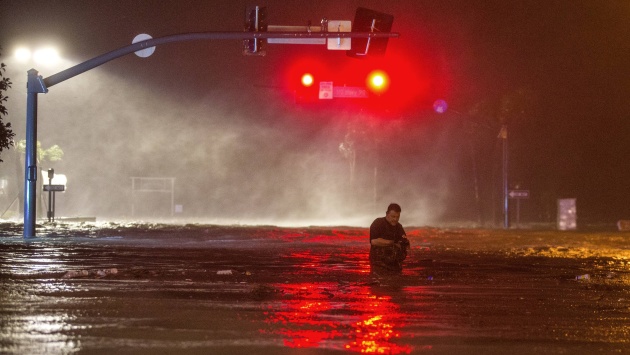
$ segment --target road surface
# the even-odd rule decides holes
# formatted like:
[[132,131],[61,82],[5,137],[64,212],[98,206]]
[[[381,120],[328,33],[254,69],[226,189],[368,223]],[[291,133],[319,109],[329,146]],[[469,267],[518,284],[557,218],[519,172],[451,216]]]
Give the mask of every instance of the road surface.
[[290,228],[233,226],[99,223],[61,223],[38,226],[39,238],[26,243],[21,237],[21,225],[8,222],[0,224],[0,354],[82,353],[89,354],[337,354],[341,353],[428,354],[482,353],[487,354],[557,354],[630,353],[630,233],[615,232],[599,233],[519,230],[406,228],[412,245],[402,276],[371,276],[368,261],[368,232],[367,228],[331,227]]

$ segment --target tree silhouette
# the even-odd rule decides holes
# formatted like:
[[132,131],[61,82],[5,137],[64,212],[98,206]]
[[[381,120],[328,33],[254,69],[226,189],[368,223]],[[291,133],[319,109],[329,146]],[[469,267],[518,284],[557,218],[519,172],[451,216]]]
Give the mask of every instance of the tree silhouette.
[[[469,107],[467,116],[470,117],[468,131],[470,139],[472,160],[474,168],[475,195],[478,208],[479,219],[483,224],[484,216],[488,214],[483,212],[481,197],[483,191],[491,193],[485,200],[490,203],[493,217],[491,219],[496,221],[500,196],[498,179],[500,175],[501,165],[497,155],[500,151],[498,138],[507,133],[506,125],[510,125],[510,151],[517,153],[527,151],[523,145],[529,143],[521,139],[513,139],[527,126],[532,124],[531,115],[537,99],[536,94],[529,89],[521,87],[504,93],[496,97],[479,100]],[[516,166],[524,160],[515,155],[516,159],[510,159],[516,164],[510,164],[510,179],[513,185],[514,181],[522,182],[516,172],[529,169],[528,167]],[[477,174],[486,175],[485,179],[477,178]],[[481,186],[484,179],[486,186]],[[533,182],[525,182],[528,186]]]
[[[13,145],[13,140],[14,134],[11,128],[11,125],[8,121],[7,123],[3,122],[4,118],[8,113],[8,111],[4,104],[8,99],[8,96],[5,95],[5,91],[11,87],[12,83],[9,78],[4,76],[4,73],[6,69],[6,65],[4,63],[0,63],[0,153],[6,149]],[[0,162],[4,161],[0,157]],[[1,46],[0,49],[1,52]]]

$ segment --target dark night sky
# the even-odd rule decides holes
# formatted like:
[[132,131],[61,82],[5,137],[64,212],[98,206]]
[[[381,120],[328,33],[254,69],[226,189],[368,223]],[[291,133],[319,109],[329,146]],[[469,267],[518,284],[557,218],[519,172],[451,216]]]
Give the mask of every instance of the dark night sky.
[[[318,46],[269,46],[267,57],[242,57],[239,42],[192,42],[164,45],[146,60],[130,55],[60,84],[40,99],[39,138],[44,145],[60,144],[67,156],[54,167],[73,176],[76,194],[63,197],[67,213],[118,216],[128,203],[105,198],[129,184],[128,176],[177,176],[178,200],[193,217],[221,216],[241,220],[302,220],[331,218],[331,211],[360,210],[372,216],[394,199],[401,202],[411,224],[434,224],[477,220],[480,206],[482,219],[487,222],[497,217],[500,162],[498,104],[504,96],[524,89],[528,98],[525,112],[510,119],[510,183],[531,190],[531,198],[522,204],[523,220],[545,222],[554,221],[557,198],[577,198],[580,222],[607,223],[630,217],[629,167],[624,158],[629,155],[630,81],[630,4],[626,1],[294,1],[265,1],[272,25],[301,25],[322,19],[353,19],[356,7],[361,6],[395,15],[393,30],[402,36],[391,40],[385,57],[364,63]],[[26,69],[8,60],[17,45],[55,44],[65,59],[77,63],[126,45],[140,32],[159,37],[176,33],[242,30],[244,7],[257,3],[242,1],[47,1],[3,0],[0,4],[2,61],[8,64],[14,84],[9,119],[21,139],[23,135],[24,107],[20,97]],[[286,70],[306,57],[347,75],[362,65],[394,65],[409,75],[393,77],[392,88],[404,88],[404,105],[385,114],[368,114],[357,105],[336,104],[306,107],[293,103]],[[357,141],[357,175],[354,185],[344,182],[347,163],[336,149],[351,125],[361,120],[372,130]],[[432,112],[430,105],[438,97],[447,100],[452,110],[442,116]],[[483,116],[465,118],[463,114],[482,101],[487,105]],[[374,165],[379,169],[376,206],[372,204]],[[479,202],[474,201],[474,171],[478,173]],[[378,148],[368,142],[375,131],[380,137]],[[43,68],[37,68],[44,77],[61,70]],[[367,210],[355,205],[371,200]],[[5,163],[1,175],[10,175]]]

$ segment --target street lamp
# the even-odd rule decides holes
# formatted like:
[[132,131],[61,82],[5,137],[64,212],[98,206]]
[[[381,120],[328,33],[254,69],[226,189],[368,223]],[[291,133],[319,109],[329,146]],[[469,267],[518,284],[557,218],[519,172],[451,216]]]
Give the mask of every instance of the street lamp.
[[53,48],[43,48],[36,50],[33,54],[33,59],[37,64],[44,65],[53,65],[57,63],[60,59],[59,54],[57,50]]
[[32,55],[31,51],[27,48],[22,47],[15,50],[14,57],[20,62],[26,62],[31,59]]
[[33,60],[36,64],[49,66],[57,64],[61,60],[58,52],[55,48],[51,47],[46,47],[38,49],[32,51],[26,47],[21,47],[16,49],[14,55],[16,59],[20,62],[25,63]]

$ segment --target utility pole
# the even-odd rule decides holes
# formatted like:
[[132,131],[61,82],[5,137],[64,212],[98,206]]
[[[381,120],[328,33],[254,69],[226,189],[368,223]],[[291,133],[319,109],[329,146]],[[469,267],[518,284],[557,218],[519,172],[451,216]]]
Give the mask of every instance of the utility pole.
[[502,158],[503,162],[502,166],[503,196],[503,207],[504,225],[504,229],[509,229],[509,207],[508,184],[508,126],[504,123],[501,128],[498,138],[502,139]]

